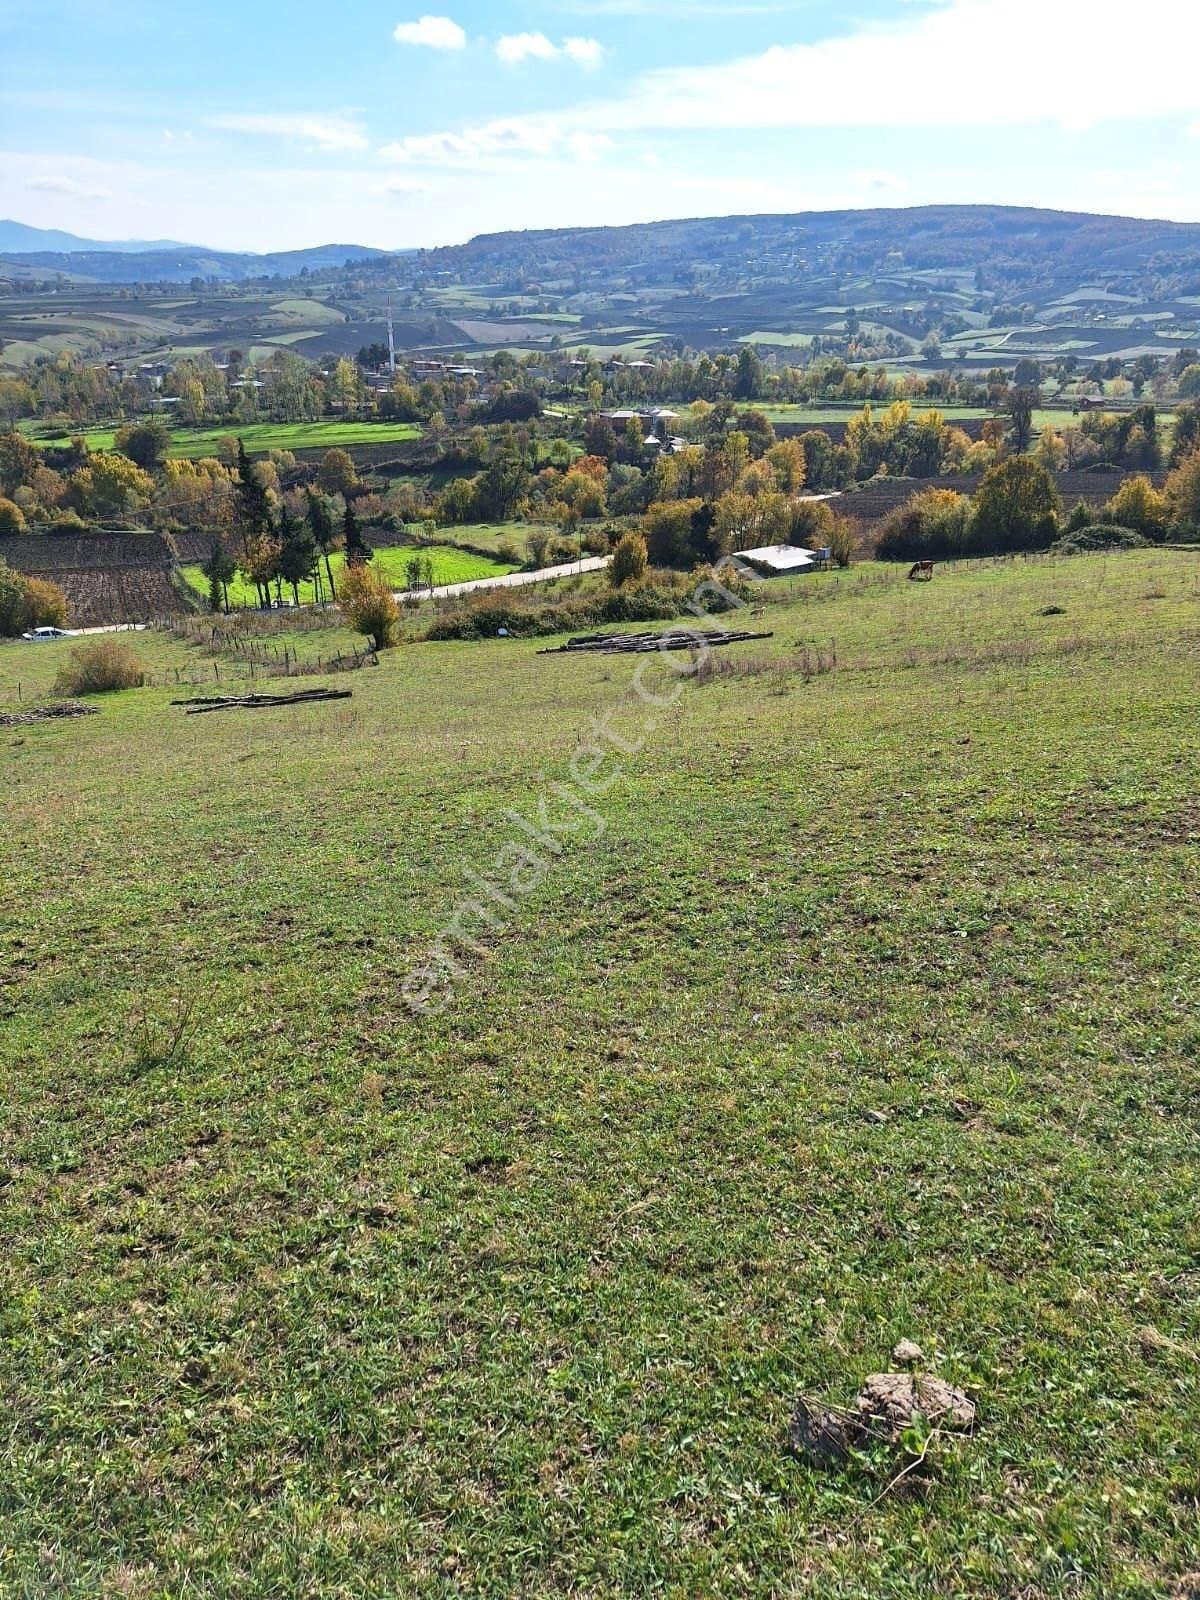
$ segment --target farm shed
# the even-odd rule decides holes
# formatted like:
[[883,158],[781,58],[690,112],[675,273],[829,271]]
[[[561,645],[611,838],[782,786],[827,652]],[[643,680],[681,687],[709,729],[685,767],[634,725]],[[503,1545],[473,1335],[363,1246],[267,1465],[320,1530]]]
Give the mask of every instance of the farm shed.
[[820,562],[820,554],[814,550],[788,545],[772,545],[734,553],[736,561],[747,563],[764,577],[791,576],[816,569]]

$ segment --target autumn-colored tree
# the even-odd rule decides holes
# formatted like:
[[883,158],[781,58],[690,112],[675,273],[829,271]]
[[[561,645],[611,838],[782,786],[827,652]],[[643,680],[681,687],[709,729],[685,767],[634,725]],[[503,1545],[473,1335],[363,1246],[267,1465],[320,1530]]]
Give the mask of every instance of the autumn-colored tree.
[[34,474],[42,464],[41,452],[14,428],[10,427],[0,434],[0,492],[10,496],[17,488],[31,484]]
[[638,583],[644,578],[647,569],[648,557],[646,540],[637,532],[627,532],[619,541],[615,549],[609,569],[610,582],[614,588],[621,588],[627,584]]
[[356,470],[352,459],[348,452],[340,448],[330,448],[323,457],[318,472],[318,485],[327,494],[339,493],[345,496],[353,491],[358,482]]
[[1061,470],[1067,463],[1067,448],[1062,434],[1049,426],[1042,429],[1034,454],[1036,459],[1049,470],[1053,472]]
[[23,533],[27,527],[25,517],[20,507],[11,500],[0,496],[0,538],[11,537]]
[[1171,449],[1170,466],[1177,466],[1195,450],[1200,448],[1200,399],[1177,410]]
[[1171,515],[1165,495],[1158,492],[1144,474],[1125,479],[1104,509],[1104,520],[1117,526],[1130,528],[1152,540],[1161,540],[1165,535]]
[[779,488],[787,494],[798,494],[805,487],[807,466],[804,445],[798,437],[781,440],[768,449],[765,458],[775,472]]
[[28,577],[11,569],[0,559],[0,637],[15,636],[36,627],[48,626],[65,627],[68,613],[67,600],[62,590],[49,581]]
[[384,577],[372,567],[364,564],[347,567],[342,578],[339,597],[339,605],[346,620],[353,629],[371,639],[374,650],[380,651],[395,643],[399,621],[399,609],[390,586]]
[[1173,517],[1191,531],[1200,530],[1200,449],[1196,449],[1169,474],[1165,488],[1165,496]]
[[839,516],[832,518],[832,524],[825,547],[829,549],[832,560],[839,568],[849,568],[859,545],[859,534],[856,525],[850,518]]
[[88,465],[73,476],[70,483],[70,496],[83,512],[98,518],[119,518],[135,514],[150,503],[154,487],[152,477],[131,460],[117,453],[105,453],[92,456]]
[[273,532],[243,534],[238,567],[257,590],[260,606],[269,607],[271,603],[270,585],[279,577],[280,542]]
[[588,455],[602,459],[607,465],[611,465],[617,458],[618,444],[616,432],[610,419],[604,415],[596,414],[589,418],[585,429],[584,448]]

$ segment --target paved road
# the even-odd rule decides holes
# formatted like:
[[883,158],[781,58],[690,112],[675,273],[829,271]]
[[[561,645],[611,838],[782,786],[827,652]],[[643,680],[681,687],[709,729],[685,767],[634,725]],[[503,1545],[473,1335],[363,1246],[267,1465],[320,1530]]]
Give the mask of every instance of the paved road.
[[516,572],[506,575],[465,582],[419,591],[404,591],[397,593],[396,598],[402,601],[412,601],[454,597],[475,591],[517,587],[603,570],[608,565],[610,558],[606,556],[597,556],[539,570]]
[[[432,590],[398,592],[396,598],[401,601],[449,598],[478,590],[517,587],[603,570],[611,558],[602,556],[589,558],[534,571],[516,572],[506,575],[439,587]],[[127,623],[81,629],[69,630],[72,637],[93,636],[126,632],[145,631],[147,623]]]

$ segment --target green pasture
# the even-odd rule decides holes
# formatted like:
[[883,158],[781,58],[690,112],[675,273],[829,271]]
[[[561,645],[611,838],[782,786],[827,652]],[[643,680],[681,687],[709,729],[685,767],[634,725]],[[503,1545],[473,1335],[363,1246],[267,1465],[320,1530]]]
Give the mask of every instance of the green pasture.
[[[0,1367],[6,1422],[0,1587],[14,1595],[238,1598],[650,1596],[867,1600],[1147,1600],[1190,1594],[1200,1562],[1200,1230],[1196,1214],[1200,857],[1196,555],[1168,549],[1104,558],[963,564],[920,586],[879,565],[757,589],[748,625],[773,637],[729,648],[705,682],[629,658],[539,655],[545,641],[405,646],[336,683],[351,700],[187,717],[171,685],[104,698],[94,718],[0,730],[0,1179],[4,1210]],[[973,1438],[917,1426],[901,1447],[818,1468],[788,1449],[797,1399],[844,1406],[904,1337],[979,1406]],[[131,647],[183,676],[222,663],[167,636],[135,636]],[[0,701],[31,668],[50,677],[57,647],[0,646]],[[410,1008],[440,939],[455,963],[444,1010]]]
[[[409,588],[407,563],[415,557],[427,557],[433,562],[433,584],[437,587],[504,575],[519,568],[513,564],[475,554],[449,544],[421,549],[414,547],[377,548],[373,558],[374,567],[399,591]],[[253,585],[240,574],[229,586],[229,598],[232,606],[257,606],[259,596]],[[189,564],[181,568],[187,583],[198,593],[208,597],[209,584],[201,565]],[[317,597],[313,584],[300,584],[301,603],[312,603]],[[344,565],[344,556],[337,552],[331,559],[335,586]],[[284,584],[284,596],[291,598],[290,586]]]
[[[386,422],[322,421],[298,423],[265,422],[193,429],[174,428],[169,455],[179,459],[199,459],[218,455],[223,440],[241,438],[252,455],[273,450],[308,450],[410,441],[422,435],[418,424]],[[89,450],[112,450],[117,429],[109,428],[86,431],[83,435]],[[27,429],[34,442],[43,445],[63,445],[73,436],[69,430],[48,431],[43,427],[31,427]]]

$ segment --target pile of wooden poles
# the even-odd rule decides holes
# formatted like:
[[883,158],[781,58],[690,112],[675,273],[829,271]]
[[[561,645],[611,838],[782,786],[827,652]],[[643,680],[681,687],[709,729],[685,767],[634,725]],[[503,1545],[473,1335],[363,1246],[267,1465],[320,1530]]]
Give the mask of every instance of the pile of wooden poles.
[[337,689],[310,689],[283,695],[270,695],[254,694],[232,697],[200,697],[172,702],[184,707],[188,716],[229,709],[256,709],[350,699],[353,691]]
[[774,636],[771,632],[727,631],[704,632],[686,629],[671,629],[657,632],[588,634],[571,638],[566,644],[539,652],[539,654],[572,653],[631,654],[672,651],[703,650],[747,641],[768,639]]

